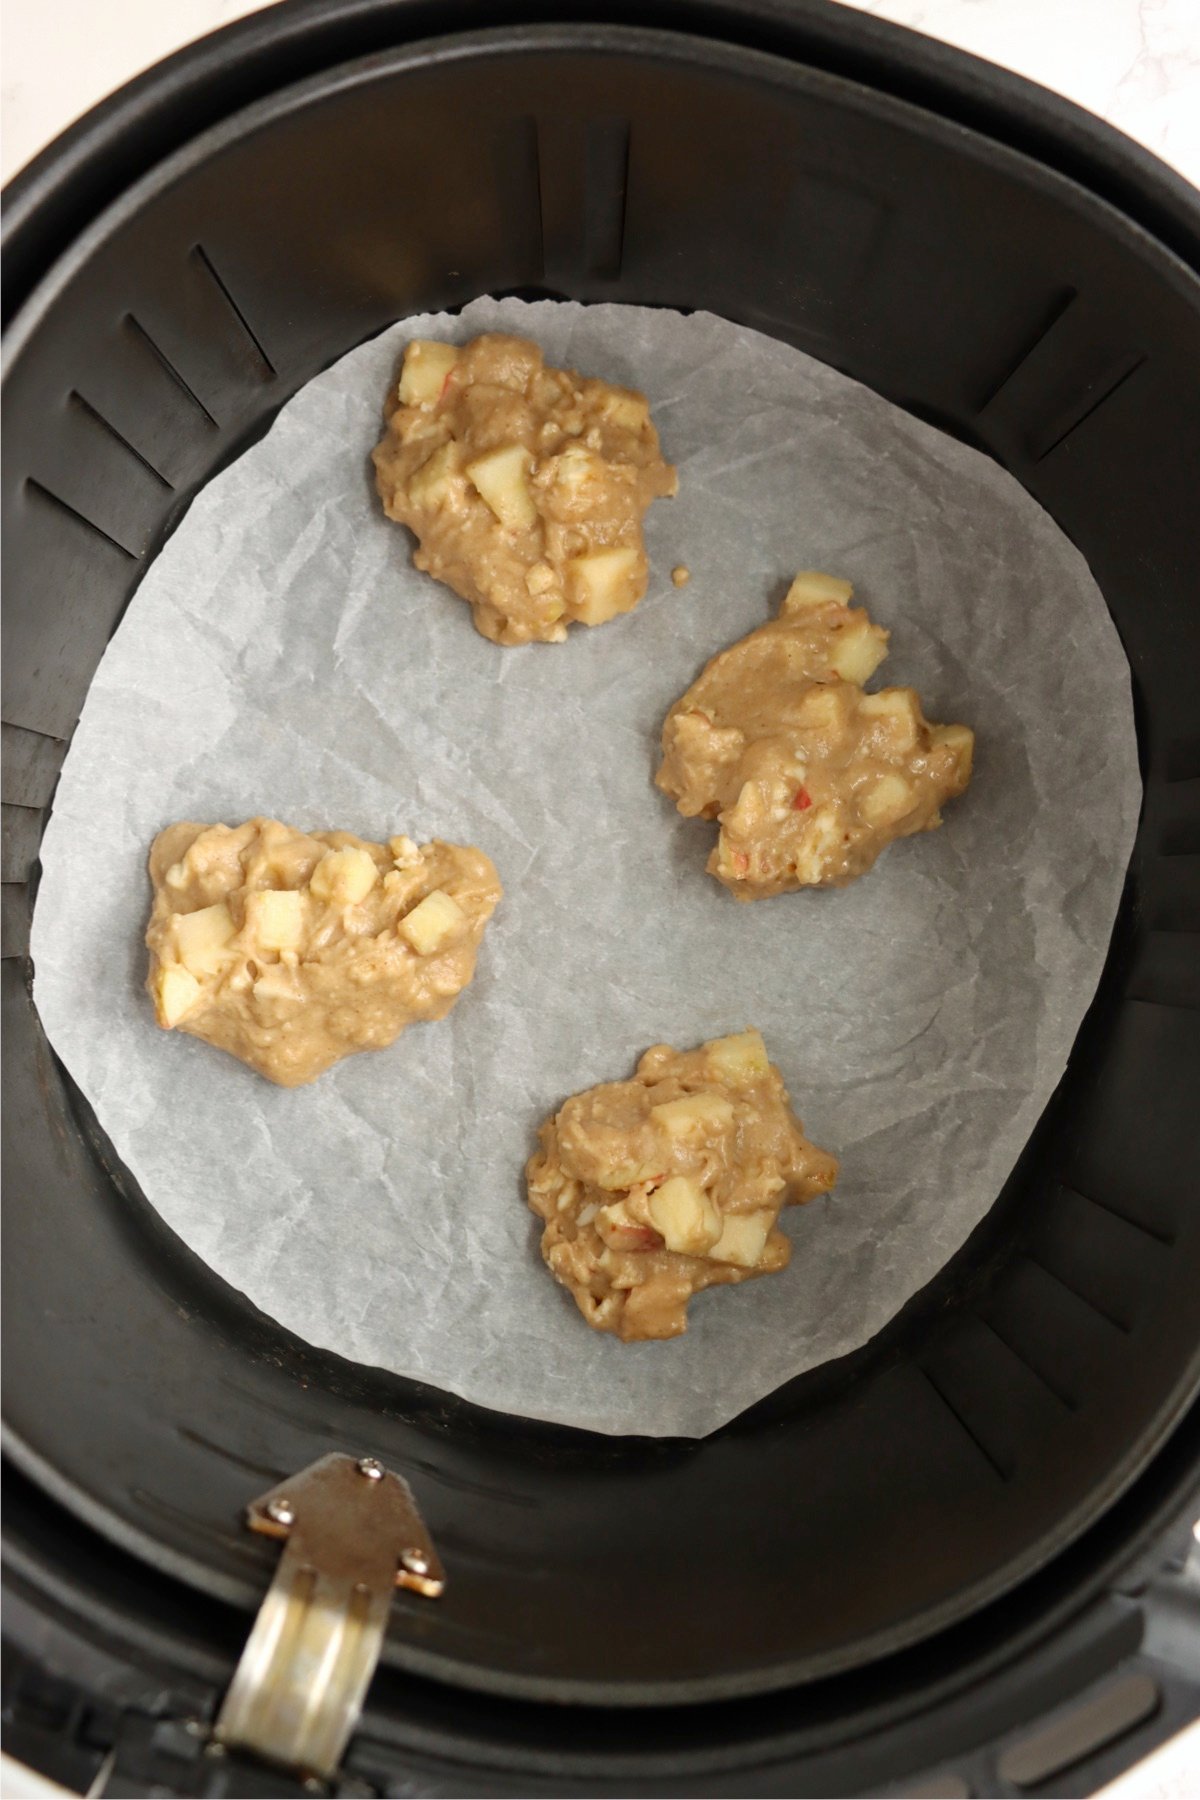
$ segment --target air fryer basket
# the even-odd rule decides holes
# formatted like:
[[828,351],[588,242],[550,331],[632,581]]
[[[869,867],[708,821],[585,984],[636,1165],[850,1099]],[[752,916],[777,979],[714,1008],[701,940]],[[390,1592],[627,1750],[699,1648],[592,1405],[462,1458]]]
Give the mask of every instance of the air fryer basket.
[[[1195,1483],[1200,1358],[1200,1216],[1193,1116],[1200,1064],[1200,738],[1197,734],[1200,217],[1181,186],[1064,106],[897,33],[817,7],[667,3],[556,21],[553,6],[317,2],[275,10],[164,66],[36,165],[12,199],[4,503],[7,574],[5,672],[6,1444],[28,1507],[30,1568],[58,1541],[88,1569],[105,1539],[128,1606],[186,1628],[225,1675],[273,1559],[238,1523],[251,1495],[331,1449],[373,1453],[411,1476],[452,1578],[439,1607],[398,1599],[387,1661],[421,1681],[376,1685],[377,1729],[419,1700],[430,1732],[464,1730],[454,1688],[472,1688],[471,1729],[495,1744],[547,1741],[540,1699],[657,1708],[722,1699],[724,1707],[644,1714],[629,1743],[688,1746],[732,1767],[787,1731],[968,1676],[1099,1591]],[[702,1443],[616,1441],[481,1413],[431,1390],[318,1353],[280,1330],[201,1266],[147,1207],[39,1031],[24,948],[42,823],[92,672],[143,571],[196,492],[313,373],[397,317],[505,290],[709,309],[794,343],[993,455],[1048,509],[1089,558],[1132,665],[1147,798],[1106,973],[1060,1088],[989,1218],[949,1267],[862,1353],[801,1379]]]

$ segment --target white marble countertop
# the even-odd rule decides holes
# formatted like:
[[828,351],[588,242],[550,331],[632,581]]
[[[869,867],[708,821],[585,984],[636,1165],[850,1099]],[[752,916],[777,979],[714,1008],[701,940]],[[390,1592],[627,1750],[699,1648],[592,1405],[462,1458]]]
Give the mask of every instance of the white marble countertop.
[[[1116,125],[1200,186],[1200,0],[848,0],[863,10],[915,28],[1039,81]],[[0,172],[4,181],[88,107],[141,70],[195,38],[264,5],[261,0],[109,0],[0,0],[4,47],[2,150]]]
[[[1200,0],[845,0],[864,11],[907,25],[1036,80],[1111,122],[1200,186]],[[0,176],[5,182],[60,131],[116,87],[186,43],[263,6],[265,0],[110,0],[101,8],[95,0],[0,0],[4,58],[0,134]],[[1186,1800],[1200,1785],[1200,1723],[1111,1789],[1112,1800]],[[55,1795],[62,1791],[5,1758],[0,1760],[0,1796]]]

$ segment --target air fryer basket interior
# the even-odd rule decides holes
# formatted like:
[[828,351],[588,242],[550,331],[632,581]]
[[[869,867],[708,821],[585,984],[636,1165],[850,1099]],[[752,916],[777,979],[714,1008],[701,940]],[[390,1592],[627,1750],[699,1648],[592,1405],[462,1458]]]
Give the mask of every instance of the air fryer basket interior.
[[948,1269],[864,1352],[795,1383],[703,1443],[618,1441],[501,1418],[300,1345],[208,1274],[147,1207],[44,1042],[19,958],[3,964],[8,1063],[7,1410],[10,1452],[55,1498],[155,1568],[249,1610],[262,1590],[272,1552],[239,1528],[246,1500],[330,1448],[374,1453],[411,1476],[452,1578],[440,1606],[400,1599],[388,1657],[412,1671],[502,1693],[642,1702],[750,1693],[856,1666],[966,1617],[1074,1541],[1135,1477],[1192,1398],[1200,1371],[1200,1224],[1189,1100],[1200,1058],[1197,1014],[1183,1003],[1198,915],[1195,470],[1200,466],[1198,282],[1182,261],[1085,188],[986,137],[866,86],[730,42],[626,28],[528,26],[391,49],[308,78],[206,132],[123,196],[56,266],[15,323],[9,355],[4,493],[8,574],[4,717],[21,790],[6,882],[31,872],[49,788],[105,643],[150,559],[193,495],[311,374],[397,317],[508,290],[710,309],[796,344],[1000,458],[1088,556],[1133,665],[1146,791],[1144,814],[1107,972],[1058,1093],[989,1219]]

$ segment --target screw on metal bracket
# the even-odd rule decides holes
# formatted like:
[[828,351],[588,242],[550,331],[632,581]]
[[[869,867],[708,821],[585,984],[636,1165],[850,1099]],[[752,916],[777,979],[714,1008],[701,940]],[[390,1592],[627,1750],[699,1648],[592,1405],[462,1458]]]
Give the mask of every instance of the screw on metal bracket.
[[263,1602],[216,1723],[214,1737],[219,1744],[239,1745],[308,1776],[333,1776],[357,1720],[380,1653],[395,1585],[432,1599],[441,1596],[445,1580],[442,1564],[406,1483],[375,1459],[331,1454],[250,1505],[247,1517],[251,1529],[286,1541],[274,1579]]

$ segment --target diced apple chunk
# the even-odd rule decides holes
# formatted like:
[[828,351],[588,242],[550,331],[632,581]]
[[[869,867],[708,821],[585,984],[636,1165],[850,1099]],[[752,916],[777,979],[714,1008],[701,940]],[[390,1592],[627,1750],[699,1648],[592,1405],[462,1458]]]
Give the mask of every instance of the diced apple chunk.
[[836,727],[842,719],[843,703],[839,693],[826,686],[815,684],[803,693],[796,706],[796,719],[803,729],[822,730]]
[[265,890],[249,898],[247,905],[248,920],[254,940],[261,949],[279,952],[297,950],[304,939],[304,896],[296,890]]
[[655,1162],[630,1162],[615,1164],[599,1169],[592,1178],[597,1186],[607,1191],[626,1190],[641,1184],[661,1179],[664,1173],[662,1156]]
[[649,406],[643,395],[633,391],[612,387],[604,396],[602,403],[602,411],[613,423],[635,432],[641,432],[649,418]]
[[453,494],[461,478],[457,445],[451,441],[441,445],[414,473],[409,484],[410,495],[419,505],[435,507],[444,504]]
[[794,614],[812,607],[821,606],[834,602],[846,606],[852,597],[854,589],[850,583],[817,571],[804,571],[797,574],[788,591],[781,610],[786,614]]
[[466,473],[495,516],[506,529],[517,530],[527,529],[536,523],[537,514],[527,480],[527,473],[532,461],[530,453],[523,445],[515,444],[490,451],[467,466]]
[[685,1176],[673,1176],[651,1194],[648,1203],[651,1220],[661,1233],[669,1250],[688,1255],[703,1255],[721,1237],[721,1215],[708,1194],[694,1181]]
[[446,378],[457,362],[459,353],[455,346],[432,340],[414,340],[406,349],[399,387],[399,399],[403,405],[428,406],[436,405],[441,395]]
[[887,688],[878,693],[862,695],[857,704],[860,716],[870,719],[879,719],[885,722],[888,742],[895,749],[912,749],[917,741],[920,717],[920,706],[915,690],[908,688]]
[[191,974],[198,977],[217,973],[230,956],[228,945],[234,934],[233,919],[223,902],[190,913],[177,915],[174,922],[174,933],[179,959]]
[[913,717],[917,710],[917,696],[912,688],[888,688],[874,694],[864,694],[858,702],[860,712],[869,717]]
[[337,905],[354,905],[362,901],[375,885],[379,873],[376,863],[367,851],[354,847],[329,851],[314,869],[310,884],[312,892],[318,899]]
[[570,578],[575,616],[590,627],[631,609],[639,598],[637,581],[639,553],[634,547],[621,547],[596,552],[571,559],[567,565]]
[[884,773],[859,798],[860,811],[869,825],[878,826],[895,822],[912,808],[914,797],[912,787],[904,778],[894,773]]
[[254,997],[258,1001],[301,1003],[304,998],[298,987],[296,977],[290,968],[281,963],[265,967],[253,986]]
[[680,1138],[706,1131],[722,1131],[733,1122],[734,1109],[730,1101],[717,1094],[701,1092],[683,1096],[675,1100],[661,1103],[651,1108],[651,1115],[671,1138]]
[[775,1215],[768,1209],[753,1212],[725,1217],[720,1236],[707,1252],[710,1259],[747,1268],[756,1267],[761,1260]]
[[768,1072],[770,1066],[763,1037],[755,1028],[712,1041],[705,1046],[708,1060],[725,1078],[738,1082],[755,1080]]
[[399,922],[396,929],[418,955],[434,955],[466,926],[466,914],[454,898],[441,890],[436,890],[424,898]]
[[201,987],[194,975],[184,968],[169,967],[161,971],[157,984],[158,1017],[163,1027],[172,1028],[191,1011],[201,994]]
[[954,753],[961,777],[965,780],[969,778],[973,764],[974,732],[962,724],[934,725],[931,730],[932,744],[950,749]]
[[[596,1228],[602,1239],[610,1248],[621,1251],[641,1251],[662,1247],[662,1238],[658,1231],[640,1223],[631,1217],[623,1201],[600,1208],[594,1212]],[[581,1210],[580,1223],[585,1223]]]
[[388,839],[388,846],[397,869],[406,870],[417,867],[423,860],[419,846],[405,834]]
[[832,667],[844,680],[861,686],[875,671],[886,656],[888,633],[882,628],[872,624],[861,616],[832,638],[829,659]]
[[837,809],[832,806],[822,806],[804,813],[804,832],[793,862],[797,880],[803,885],[820,885],[826,879],[833,856],[842,847],[843,835]]

